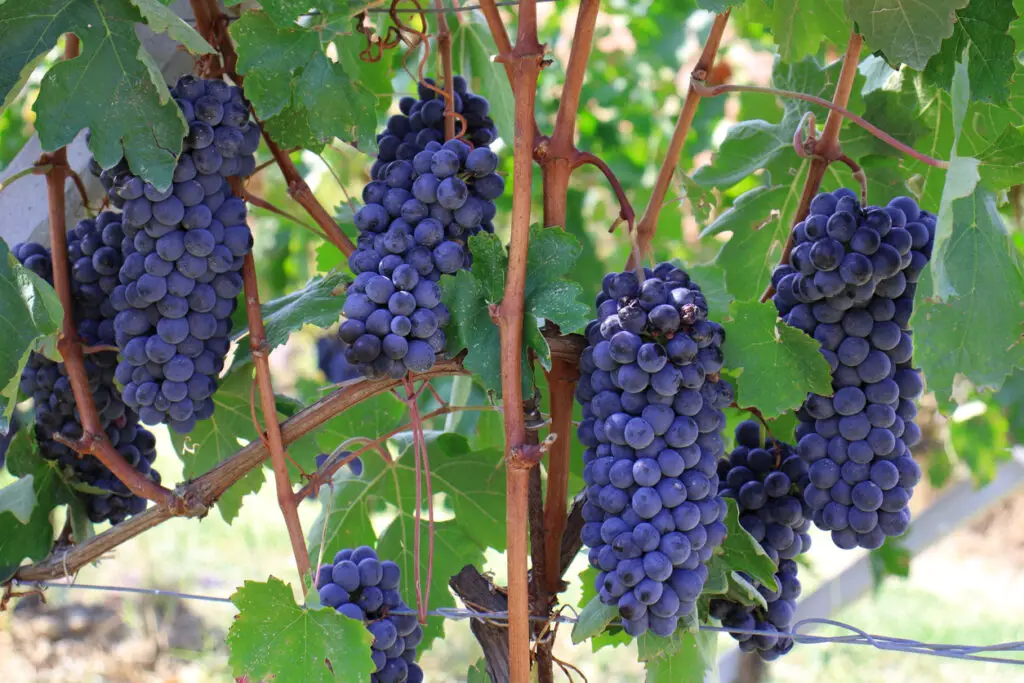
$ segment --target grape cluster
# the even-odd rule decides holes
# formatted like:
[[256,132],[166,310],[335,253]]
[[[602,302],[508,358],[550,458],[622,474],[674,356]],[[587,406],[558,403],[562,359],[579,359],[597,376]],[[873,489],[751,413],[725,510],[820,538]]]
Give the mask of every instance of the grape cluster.
[[816,338],[832,370],[833,396],[810,394],[798,412],[797,450],[811,468],[804,498],[813,510],[813,522],[820,528],[831,531],[834,542],[841,548],[878,548],[888,536],[900,536],[910,524],[909,499],[922,473],[909,452],[922,436],[914,420],[923,385],[919,371],[912,367],[912,335],[909,325],[918,278],[931,256],[936,218],[907,197],[894,198],[886,207],[861,208],[854,193],[846,188],[817,195],[810,204],[810,215],[794,227],[791,263],[777,267],[771,277],[777,291],[773,299],[782,319]]
[[248,121],[248,106],[239,89],[219,80],[204,80],[185,75],[171,91],[190,127],[173,174],[173,185],[162,191],[126,171],[114,176],[111,189],[122,201],[123,259],[110,300],[117,314],[113,322],[115,340],[123,355],[117,371],[125,402],[148,424],[166,423],[180,434],[190,432],[197,421],[210,417],[214,408],[212,396],[228,350],[231,320],[243,282],[239,271],[254,242],[246,220],[246,203],[232,193],[227,177],[251,172],[259,135],[258,127]]
[[466,239],[482,230],[493,232],[494,200],[504,192],[504,179],[494,172],[498,163],[497,155],[485,146],[473,149],[458,139],[441,144],[432,140],[412,159],[389,162],[381,180],[372,181],[363,190],[364,205],[353,217],[359,232],[356,251],[349,257],[349,265],[357,277],[348,292],[343,311],[345,318],[337,333],[344,345],[344,359],[368,376],[399,378],[410,372],[426,372],[446,346],[445,328],[451,315],[441,300],[441,290],[437,282],[442,274],[451,274],[471,265]]
[[[33,352],[21,374],[20,390],[33,398],[35,405],[35,432],[42,457],[56,461],[63,467],[71,470],[76,480],[102,490],[106,493],[81,493],[90,519],[96,523],[107,521],[115,524],[146,509],[147,500],[134,495],[93,455],[82,456],[53,438],[56,433],[73,440],[82,438],[84,432],[65,366]],[[116,272],[121,260],[120,243],[122,236],[118,213],[104,212],[96,219],[85,219],[68,233],[68,249],[74,317],[78,333],[86,344],[113,344],[113,310],[107,297],[117,283],[106,272]],[[155,456],[155,437],[139,424],[138,415],[125,405],[113,381],[118,354],[112,351],[101,351],[85,356],[85,369],[93,399],[100,416],[102,426],[113,447],[139,472],[159,484],[161,475],[151,467]],[[52,284],[52,258],[48,249],[36,243],[15,245],[12,251],[22,264]]]
[[759,423],[745,420],[735,428],[736,448],[718,464],[718,473],[723,485],[721,496],[737,499],[740,525],[757,541],[780,570],[774,575],[778,590],[774,590],[744,575],[765,599],[768,608],[740,604],[726,599],[712,599],[709,613],[722,621],[723,626],[744,631],[760,630],[763,634],[732,633],[742,651],[756,651],[765,660],[774,660],[794,647],[792,637],[772,633],[787,632],[791,629],[797,599],[801,590],[795,557],[809,549],[811,542],[809,534],[811,509],[802,501],[802,492],[807,483],[808,466],[792,446],[769,437],[762,442]]
[[707,303],[699,288],[682,270],[667,262],[646,270],[642,284],[634,272],[606,274],[597,301],[598,318],[586,327],[588,344],[581,357],[576,397],[584,412],[577,436],[584,447],[586,494],[582,540],[589,549],[590,564],[600,571],[595,583],[602,603],[617,604],[626,631],[635,637],[649,630],[664,637],[674,632],[679,618],[693,611],[708,574],[705,564],[726,535],[724,502],[718,494],[717,460],[724,454],[722,409],[733,401],[733,387],[718,378],[722,365],[723,327],[707,320]]
[[[404,97],[399,101],[400,112],[389,119],[385,130],[377,135],[378,157],[371,169],[373,179],[382,180],[388,163],[397,160],[411,160],[432,142],[441,143],[445,142],[445,102],[443,96],[427,85],[436,87],[433,79],[428,78],[417,87],[418,99],[410,96]],[[489,104],[486,99],[469,91],[467,81],[461,76],[456,75],[453,79],[454,92],[454,111],[465,119],[466,134],[460,137],[476,147],[489,146],[498,136],[496,125],[489,115]],[[462,121],[456,119],[455,129],[457,135],[462,132]]]
[[399,595],[400,568],[391,560],[380,561],[375,551],[366,545],[353,549],[343,549],[335,555],[333,564],[325,564],[320,567],[317,577],[317,585],[321,603],[352,619],[363,621],[373,637],[372,656],[376,671],[371,676],[372,683],[422,683],[424,673],[415,662],[417,647],[423,639],[423,631],[415,616]]

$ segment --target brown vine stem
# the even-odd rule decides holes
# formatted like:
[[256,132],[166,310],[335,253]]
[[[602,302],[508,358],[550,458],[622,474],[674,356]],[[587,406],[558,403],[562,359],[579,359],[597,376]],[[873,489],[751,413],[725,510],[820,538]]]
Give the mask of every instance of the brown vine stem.
[[[513,49],[510,38],[497,6],[493,0],[481,0],[479,9],[484,16],[495,43],[499,56],[511,54]],[[515,85],[515,67],[511,62],[504,60],[499,60],[504,65],[508,78],[514,89]],[[535,118],[531,112],[534,143],[539,143],[543,138]],[[530,154],[535,154],[537,150],[533,150]]]
[[437,41],[444,89],[446,94],[445,101],[445,139],[449,140],[455,137],[454,85],[453,80],[452,51],[452,37],[445,11],[443,0],[435,0],[437,11],[436,19],[438,24]]
[[[66,148],[62,147],[55,152],[44,156],[40,163],[50,166],[46,176],[53,277],[54,286],[63,309],[62,323],[57,345],[62,357],[82,423],[83,436],[75,442],[64,441],[80,454],[95,456],[134,494],[152,501],[171,506],[176,514],[197,513],[201,511],[176,498],[172,492],[147,478],[130,465],[108,440],[90,389],[84,363],[84,353],[74,319],[74,303],[69,270],[64,189],[68,176]],[[79,39],[71,33],[65,35],[64,60],[74,59],[79,53]]]
[[[52,555],[38,563],[21,568],[13,578],[22,581],[37,581],[68,576],[129,540],[175,516],[166,504],[150,508],[95,536],[64,553]],[[403,381],[387,378],[378,380],[364,380],[342,387],[302,410],[281,424],[281,436],[284,446],[290,445],[346,410],[373,397],[400,387]],[[212,469],[181,488],[181,497],[195,500],[207,507],[213,505],[224,492],[270,456],[269,450],[263,439],[255,439]],[[470,374],[462,368],[461,360],[445,360],[437,363],[430,371],[416,376],[415,380],[426,380],[438,377]],[[554,348],[560,348],[565,343],[562,338],[548,340]]]
[[[507,562],[509,607],[510,676],[512,683],[530,683],[530,642],[528,564],[528,494],[530,470],[538,461],[527,448],[522,386],[522,354],[524,305],[532,198],[533,159],[535,130],[534,108],[543,52],[537,36],[536,0],[520,0],[517,41],[511,52],[503,53],[499,57],[513,73],[513,93],[515,100],[514,162],[513,173],[514,183],[508,268],[503,298],[498,308],[498,324],[500,336],[501,382],[504,406],[507,473]],[[497,12],[492,0],[480,3],[489,12]]]
[[268,201],[256,195],[244,187],[242,189],[242,197],[245,201],[265,210],[269,211],[285,218],[293,222],[321,238],[326,239],[326,236],[318,229]]
[[637,243],[641,254],[632,249],[626,265],[627,269],[635,268],[645,259],[657,230],[658,218],[699,103],[702,96],[698,89],[697,85],[708,77],[711,72],[730,14],[729,10],[716,16],[700,56],[691,73],[690,84],[663,162],[646,208],[637,226]]
[[[842,154],[838,139],[842,122],[856,75],[863,38],[853,30],[845,52],[838,82],[831,103],[816,97],[811,101],[829,107],[829,113],[821,136],[814,144],[814,154],[794,218],[794,225],[808,216],[811,201],[818,191],[828,167],[832,160],[839,158]],[[791,230],[781,256],[780,263],[787,263],[792,249],[793,234]],[[762,303],[769,301],[775,289],[770,282],[760,299]]]
[[261,313],[254,259],[251,253],[246,255],[242,270],[246,311],[249,328],[249,337],[266,429],[266,437],[270,451],[277,489],[277,496],[287,528],[301,583],[303,583],[311,567],[295,499],[293,495],[287,468],[285,448],[278,418],[269,365],[269,352]]

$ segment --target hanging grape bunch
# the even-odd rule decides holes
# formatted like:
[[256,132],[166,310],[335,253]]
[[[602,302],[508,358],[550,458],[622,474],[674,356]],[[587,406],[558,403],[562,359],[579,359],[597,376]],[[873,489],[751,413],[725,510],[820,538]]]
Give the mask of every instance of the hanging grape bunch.
[[727,459],[719,460],[718,473],[722,483],[721,496],[737,499],[740,525],[751,534],[780,570],[774,575],[778,590],[759,584],[746,575],[767,603],[767,608],[745,605],[725,599],[714,598],[710,604],[710,615],[721,620],[723,626],[744,631],[761,631],[761,634],[731,633],[744,652],[756,651],[763,659],[772,661],[793,648],[792,637],[772,633],[790,631],[800,589],[794,557],[810,549],[810,510],[802,500],[802,492],[807,482],[808,467],[792,446],[768,437],[762,442],[759,423],[744,420],[735,429],[736,446]]
[[[402,599],[398,591],[401,575],[399,566],[391,560],[380,561],[375,551],[366,545],[353,549],[343,549],[335,555],[333,564],[321,565],[316,579],[321,603],[352,619],[363,621],[373,637],[372,654],[375,670],[371,675],[372,683],[422,683],[423,672],[415,662],[417,647],[423,639],[423,631],[416,617]],[[391,614],[392,610],[403,613]]]
[[705,564],[725,536],[725,503],[718,495],[717,460],[725,453],[721,432],[726,422],[722,409],[733,401],[733,388],[721,379],[723,327],[707,320],[707,304],[699,288],[682,270],[667,262],[648,270],[643,284],[633,272],[607,274],[597,301],[598,318],[586,327],[588,345],[581,357],[576,396],[584,411],[577,435],[584,446],[586,498],[582,536],[592,566],[599,570],[596,585],[601,602],[618,605],[625,630],[635,637],[649,630],[662,637],[672,634],[680,618],[692,612],[708,575]]
[[[83,438],[84,431],[64,364],[52,361],[40,354],[32,353],[21,375],[20,390],[35,402],[35,432],[42,457],[58,462],[62,468],[70,470],[75,481],[100,489],[106,493],[79,492],[91,521],[117,523],[145,509],[148,501],[132,494],[94,455],[81,456],[68,446],[54,439],[55,433],[72,440]],[[120,246],[123,235],[119,214],[105,211],[98,218],[81,220],[68,234],[68,256],[76,329],[83,341],[90,345],[113,343],[113,310],[109,297],[117,283],[116,274],[121,264]],[[102,426],[113,447],[139,472],[159,484],[161,475],[150,467],[155,457],[155,437],[139,424],[138,415],[125,405],[114,381],[117,356],[115,351],[99,351],[85,356],[85,371]],[[52,263],[50,250],[36,243],[16,244],[12,251],[22,264],[52,284]]]
[[[445,143],[445,102],[442,94],[427,86],[438,87],[433,79],[427,78],[417,86],[418,99],[410,96],[404,97],[399,101],[400,112],[389,119],[385,130],[378,135],[378,157],[371,169],[371,177],[380,180],[388,163],[397,160],[411,160],[431,142]],[[496,125],[489,115],[489,104],[486,98],[472,93],[464,77],[457,75],[453,77],[454,95],[453,109],[463,118],[456,118],[455,135],[476,147],[489,146],[498,136]],[[467,128],[465,134],[461,135],[464,124]]]
[[252,245],[252,235],[246,223],[246,203],[232,193],[227,177],[252,173],[260,132],[249,120],[248,107],[240,89],[219,80],[204,80],[185,75],[171,91],[190,127],[174,172],[172,186],[163,191],[126,171],[115,175],[111,188],[123,202],[123,263],[119,273],[120,283],[111,294],[111,302],[118,313],[114,320],[115,339],[123,354],[116,375],[124,387],[123,398],[148,425],[165,422],[178,433],[189,433],[197,421],[210,417],[214,408],[212,396],[230,344],[231,317],[242,289],[241,266]]
[[400,378],[408,372],[426,372],[446,346],[445,328],[451,315],[441,300],[441,290],[437,282],[442,274],[451,274],[471,265],[466,239],[482,230],[493,232],[494,200],[504,192],[504,180],[496,172],[498,156],[486,147],[472,149],[457,138],[443,144],[432,141],[410,161],[397,160],[389,163],[381,180],[372,181],[363,189],[364,206],[354,215],[359,234],[356,251],[349,258],[350,267],[357,277],[349,289],[343,312],[346,319],[338,329],[346,361],[367,376]]
[[854,193],[846,188],[817,195],[811,202],[809,216],[794,227],[794,245],[789,264],[777,267],[771,277],[777,290],[773,300],[783,320],[816,338],[832,370],[833,397],[810,394],[798,413],[798,452],[810,466],[805,499],[813,510],[813,522],[820,528],[831,531],[833,540],[840,548],[878,548],[887,537],[904,534],[910,522],[909,501],[921,473],[909,450],[920,441],[920,431],[914,420],[923,385],[919,371],[912,367],[912,333],[909,326],[918,278],[930,259],[935,229],[935,215],[921,210],[911,198],[894,198],[887,207],[861,209]]

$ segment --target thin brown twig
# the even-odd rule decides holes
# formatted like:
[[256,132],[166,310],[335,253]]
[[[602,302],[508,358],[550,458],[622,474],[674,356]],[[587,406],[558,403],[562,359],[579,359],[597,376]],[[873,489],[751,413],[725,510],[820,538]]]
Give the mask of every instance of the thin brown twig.
[[685,141],[690,129],[699,102],[702,96],[696,86],[707,78],[712,69],[717,52],[730,14],[728,10],[716,16],[700,56],[691,73],[690,84],[671,139],[646,209],[637,226],[637,243],[642,253],[631,252],[626,264],[627,269],[637,268],[644,260],[656,233],[660,211],[669,188]]
[[580,152],[576,151],[573,170],[587,164],[597,167],[604,175],[616,196],[620,207],[619,218],[627,223],[629,232],[633,232],[635,228],[635,213],[620,182],[606,162],[590,152]]
[[246,188],[242,188],[243,199],[257,207],[269,211],[296,223],[307,230],[320,237],[326,239],[326,237],[322,231],[266,200],[254,194]]
[[[825,107],[839,115],[840,120],[846,118],[883,142],[903,153],[927,165],[941,169],[949,169],[949,161],[936,159],[920,152],[900,141],[865,119],[842,106],[828,100],[808,94],[762,86],[727,84],[707,86],[696,82],[695,86],[702,97],[714,97],[733,92],[747,92],[767,94],[796,99]],[[827,122],[822,136],[824,140],[828,132]],[[831,114],[828,120],[833,120]]]
[[261,313],[254,259],[250,252],[244,259],[242,271],[246,311],[249,329],[249,339],[266,427],[266,434],[276,481],[278,502],[283,514],[300,579],[303,586],[310,569],[308,552],[289,478],[285,456],[285,447],[278,418],[269,365],[268,346]]
[[33,165],[15,173],[0,182],[0,192],[12,185],[16,181],[21,178],[31,175],[44,175],[52,169],[52,164],[37,163]]
[[94,213],[90,205],[88,195],[83,181],[77,172],[69,167],[67,170],[75,185],[78,191],[84,208],[87,214],[90,218],[94,216]]

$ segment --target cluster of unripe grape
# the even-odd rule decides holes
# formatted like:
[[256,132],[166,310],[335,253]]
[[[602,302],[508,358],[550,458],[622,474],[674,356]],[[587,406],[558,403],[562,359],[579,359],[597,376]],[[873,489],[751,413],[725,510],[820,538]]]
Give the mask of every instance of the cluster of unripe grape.
[[601,602],[617,605],[625,631],[635,637],[649,630],[662,637],[672,634],[680,618],[693,612],[708,575],[706,563],[726,535],[724,502],[718,494],[717,461],[725,453],[721,432],[725,424],[723,409],[733,401],[733,388],[719,378],[725,330],[710,320],[704,295],[684,271],[667,262],[645,271],[642,283],[634,272],[606,274],[596,301],[598,317],[586,327],[588,344],[581,357],[576,397],[584,413],[577,435],[584,447],[586,494],[582,540],[589,549],[590,564],[600,571],[595,583]]

